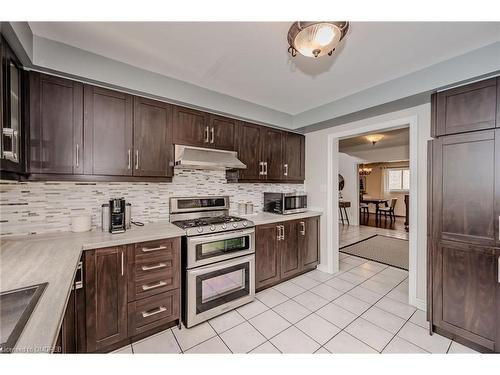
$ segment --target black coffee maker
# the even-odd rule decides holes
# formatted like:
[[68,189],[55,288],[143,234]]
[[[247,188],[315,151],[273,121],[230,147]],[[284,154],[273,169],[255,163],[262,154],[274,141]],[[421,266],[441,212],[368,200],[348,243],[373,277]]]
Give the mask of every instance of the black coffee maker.
[[126,204],[124,198],[118,198],[109,200],[110,214],[110,224],[109,229],[110,233],[121,233],[125,232],[126,228]]

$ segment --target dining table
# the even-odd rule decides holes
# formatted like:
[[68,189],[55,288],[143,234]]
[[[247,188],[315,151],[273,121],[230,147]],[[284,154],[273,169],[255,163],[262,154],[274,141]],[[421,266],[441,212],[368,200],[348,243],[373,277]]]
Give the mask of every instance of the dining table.
[[375,198],[369,197],[371,198],[366,197],[361,199],[361,203],[370,204],[374,204],[376,207],[376,211],[378,211],[379,207],[379,205],[384,204],[387,208],[389,200],[390,199],[382,198]]

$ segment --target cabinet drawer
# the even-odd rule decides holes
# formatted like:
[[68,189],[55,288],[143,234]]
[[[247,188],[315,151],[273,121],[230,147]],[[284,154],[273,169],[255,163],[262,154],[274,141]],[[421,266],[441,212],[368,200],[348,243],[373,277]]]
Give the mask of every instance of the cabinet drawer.
[[180,244],[179,243],[180,240],[177,238],[175,239],[171,239],[152,241],[140,243],[136,243],[134,246],[134,257],[136,262],[139,261],[139,262],[147,260],[159,258],[170,259],[174,257],[175,253],[179,251]]
[[153,274],[170,271],[179,267],[177,255],[171,258],[167,256],[162,256],[149,259],[134,263],[131,268],[129,275],[129,280],[136,280],[140,278],[147,277]]
[[180,301],[179,288],[171,291],[128,303],[128,317],[129,335],[131,336],[142,333],[148,330],[169,322],[179,319]]
[[131,301],[147,297],[178,288],[180,277],[178,270],[179,269],[171,268],[151,273],[151,274],[129,279],[128,288],[128,300]]

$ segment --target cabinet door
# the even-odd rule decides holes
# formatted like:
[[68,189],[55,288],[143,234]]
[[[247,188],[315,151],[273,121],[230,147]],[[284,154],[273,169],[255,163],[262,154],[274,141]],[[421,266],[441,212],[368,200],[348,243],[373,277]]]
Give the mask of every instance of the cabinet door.
[[261,135],[262,151],[262,157],[264,162],[267,163],[265,169],[265,179],[276,181],[280,181],[284,179],[283,172],[284,170],[282,161],[283,159],[282,155],[283,143],[283,132],[272,128],[261,127],[261,131],[264,135]]
[[139,97],[134,97],[134,176],[164,177],[172,175],[172,168],[170,164],[172,157],[171,108],[170,104]]
[[305,177],[305,139],[303,135],[292,133],[284,133],[284,148],[283,152],[284,156],[283,161],[283,178],[290,181],[303,181]]
[[439,241],[435,249],[433,269],[434,273],[433,296],[433,306],[434,324],[452,333],[495,351],[495,343],[499,327],[498,310],[498,257],[500,253],[495,248],[472,245],[451,241]]
[[84,169],[83,151],[83,87],[81,83],[35,72],[30,72],[30,150],[29,171],[34,173],[69,174],[82,174]]
[[437,126],[436,133],[438,136],[494,128],[496,123],[497,101],[497,80],[494,78],[441,92],[437,94],[437,109],[436,114]]
[[258,180],[262,178],[261,171],[261,127],[259,126],[243,122],[238,125],[238,130],[236,140],[238,157],[247,167],[247,168],[239,172],[239,180]]
[[22,140],[24,136],[24,97],[25,75],[22,69],[22,65],[3,37],[0,36],[1,40],[0,47],[0,110],[0,120],[1,124],[0,131],[0,171],[17,173],[24,172],[24,149]]
[[133,129],[132,125],[133,99],[131,95],[84,84],[84,104],[85,170],[85,174],[127,176],[132,175],[132,141]]
[[[498,216],[495,212],[495,204],[500,198],[495,196],[495,184],[495,172],[499,168],[495,164],[495,131],[482,131],[467,134],[448,136],[434,141],[433,160],[433,224],[437,225],[436,234],[440,239],[444,239],[493,246],[495,245],[496,240],[495,236],[498,232]],[[498,136],[500,131],[496,131]]]
[[268,224],[266,225],[260,225],[256,227],[256,247],[255,251],[256,267],[255,273],[256,285],[256,289],[261,289],[272,285],[278,282],[280,278],[280,263],[281,259],[280,254],[280,247],[278,243],[279,224]]
[[291,220],[281,223],[282,238],[280,242],[281,252],[281,278],[288,278],[300,273],[301,269],[300,249],[298,241],[299,231],[299,221],[295,220]]
[[207,118],[207,114],[203,112],[177,106],[175,106],[173,110],[173,123],[174,143],[176,144],[203,147],[210,147],[210,133]]
[[232,119],[214,115],[210,115],[210,120],[209,125],[211,134],[210,135],[210,140],[211,146],[215,147],[216,149],[220,149],[234,151],[235,122],[236,120]]
[[301,270],[314,269],[319,263],[320,248],[319,244],[320,218],[318,217],[304,219],[299,221],[299,246],[301,253]]
[[87,352],[97,351],[127,338],[127,273],[126,246],[94,250],[85,252],[85,279],[86,318]]

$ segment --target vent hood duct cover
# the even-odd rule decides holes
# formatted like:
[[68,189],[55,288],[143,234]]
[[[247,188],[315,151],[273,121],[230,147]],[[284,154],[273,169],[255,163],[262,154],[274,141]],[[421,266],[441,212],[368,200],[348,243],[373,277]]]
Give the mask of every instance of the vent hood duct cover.
[[228,151],[202,148],[179,145],[175,145],[175,167],[178,168],[205,169],[218,170],[247,169],[246,165],[241,162],[237,157],[237,153],[232,151]]

